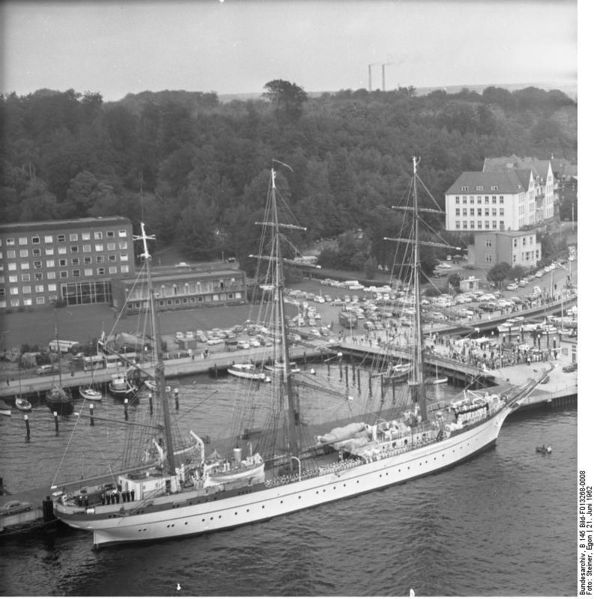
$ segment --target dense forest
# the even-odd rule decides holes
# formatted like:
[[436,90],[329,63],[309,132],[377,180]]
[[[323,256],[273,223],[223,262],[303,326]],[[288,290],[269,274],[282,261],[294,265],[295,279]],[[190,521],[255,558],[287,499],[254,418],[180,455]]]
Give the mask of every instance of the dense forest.
[[257,100],[220,102],[215,93],[164,92],[129,95],[119,102],[104,102],[99,93],[41,90],[26,96],[1,96],[2,142],[1,147],[0,222],[8,222],[109,215],[127,215],[136,225],[142,218],[163,247],[175,243],[189,259],[209,259],[223,253],[243,259],[254,248],[259,232],[253,225],[263,211],[272,158],[292,166],[280,171],[278,185],[297,222],[309,230],[299,242],[305,245],[320,238],[335,238],[346,231],[363,231],[367,247],[357,247],[352,234],[347,240],[359,261],[385,262],[383,238],[395,232],[398,216],[390,207],[403,201],[409,187],[412,154],[421,157],[420,176],[442,206],[444,192],[464,170],[481,170],[484,157],[513,154],[542,158],[555,157],[576,161],[577,143],[577,103],[561,92],[529,88],[512,92],[494,86],[480,93],[464,90],[453,95],[439,90],[422,96],[412,87],[388,92],[348,90],[311,97],[297,84],[277,80],[266,83],[262,96]]

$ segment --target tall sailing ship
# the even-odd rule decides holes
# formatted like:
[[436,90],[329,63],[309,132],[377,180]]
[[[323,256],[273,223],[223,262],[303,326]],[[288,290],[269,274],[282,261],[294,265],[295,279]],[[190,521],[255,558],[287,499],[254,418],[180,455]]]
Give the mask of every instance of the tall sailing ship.
[[[536,379],[502,394],[483,391],[468,393],[447,407],[427,404],[423,374],[423,344],[420,310],[419,206],[416,187],[418,162],[413,160],[412,206],[407,209],[412,221],[412,285],[415,308],[414,333],[411,338],[410,371],[405,386],[409,409],[389,409],[357,416],[330,429],[309,425],[300,396],[299,374],[291,368],[284,298],[283,252],[284,234],[300,228],[279,223],[277,172],[272,166],[263,227],[269,244],[261,244],[259,276],[262,281],[263,312],[272,318],[267,330],[274,338],[272,360],[280,369],[268,385],[253,384],[269,401],[266,426],[254,436],[240,427],[228,441],[212,442],[216,449],[207,455],[204,438],[190,431],[189,438],[174,434],[175,427],[169,408],[160,343],[154,343],[155,379],[161,424],[141,427],[151,435],[137,464],[129,463],[119,471],[112,469],[112,479],[95,482],[85,481],[83,489],[57,483],[53,488],[55,515],[70,526],[92,532],[94,546],[174,538],[236,527],[376,490],[453,466],[493,445],[505,420],[539,383]],[[150,272],[149,239],[142,224],[143,253],[149,289],[149,303],[154,339],[160,339]],[[240,392],[242,403],[248,404],[246,387]]]

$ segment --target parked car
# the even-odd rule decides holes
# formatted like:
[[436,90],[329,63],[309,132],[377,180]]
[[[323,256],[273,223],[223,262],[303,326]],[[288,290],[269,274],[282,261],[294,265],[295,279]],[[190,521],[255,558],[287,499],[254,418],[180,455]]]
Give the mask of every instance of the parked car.
[[47,375],[54,374],[59,372],[59,367],[55,364],[46,364],[41,366],[36,370],[36,374],[42,376]]
[[563,367],[562,370],[563,372],[568,373],[575,372],[573,371],[577,370],[577,362],[573,362]]

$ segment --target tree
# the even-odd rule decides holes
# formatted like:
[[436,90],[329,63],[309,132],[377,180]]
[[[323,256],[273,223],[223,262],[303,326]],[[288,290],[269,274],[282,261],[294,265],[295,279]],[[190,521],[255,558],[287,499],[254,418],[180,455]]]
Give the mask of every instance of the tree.
[[501,283],[506,279],[511,268],[509,264],[505,262],[501,262],[492,267],[487,274],[487,280],[488,280],[494,283],[499,287],[501,287]]
[[525,268],[519,265],[515,265],[517,266],[512,267],[507,274],[507,278],[510,280],[518,280],[523,278],[525,274]]
[[263,97],[271,103],[277,116],[281,119],[285,119],[292,122],[297,121],[302,115],[304,102],[308,99],[306,92],[299,85],[280,79],[267,82],[264,87],[265,91]]
[[377,265],[378,267],[377,261],[374,257],[370,256],[366,261],[364,265],[364,274],[367,279],[372,279],[376,277],[377,271]]
[[461,291],[460,290],[460,285],[461,279],[460,274],[456,272],[456,273],[451,274],[448,278],[448,286],[450,286],[457,292]]

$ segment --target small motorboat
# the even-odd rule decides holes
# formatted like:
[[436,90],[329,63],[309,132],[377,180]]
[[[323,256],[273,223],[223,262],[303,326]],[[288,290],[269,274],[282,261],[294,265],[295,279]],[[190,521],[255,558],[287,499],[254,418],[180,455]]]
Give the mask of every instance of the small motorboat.
[[102,401],[104,395],[99,391],[90,386],[86,387],[79,387],[79,393],[82,398],[88,401]]
[[257,369],[256,366],[250,363],[239,363],[228,367],[227,372],[232,375],[241,378],[266,382],[271,382],[270,377],[263,372]]
[[542,445],[536,447],[536,452],[542,454],[551,454],[552,452],[552,446]]
[[428,384],[435,385],[444,384],[448,382],[448,378],[446,377],[441,377],[439,378],[429,378],[427,381]]
[[398,383],[406,381],[408,377],[412,372],[412,367],[408,364],[394,364],[389,367],[387,371],[381,373],[382,379],[382,384],[387,384]]
[[32,410],[32,405],[27,399],[23,397],[19,396],[15,397],[15,407],[20,410],[24,412],[28,412]]
[[132,400],[136,399],[137,387],[131,384],[125,375],[118,374],[114,374],[108,384],[108,390],[113,397],[117,399],[127,399]]

